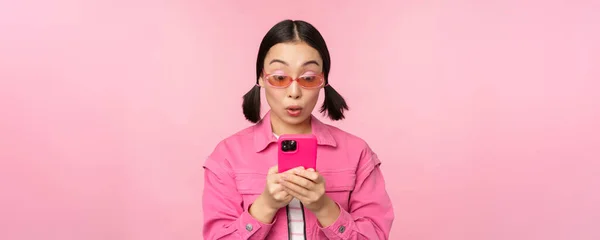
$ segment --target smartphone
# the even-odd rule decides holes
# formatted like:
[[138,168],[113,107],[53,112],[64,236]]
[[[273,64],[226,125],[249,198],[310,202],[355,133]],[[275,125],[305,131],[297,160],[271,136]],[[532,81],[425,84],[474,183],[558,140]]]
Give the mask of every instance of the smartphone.
[[317,146],[317,140],[315,135],[311,134],[284,134],[279,137],[278,142],[278,169],[279,173],[301,166],[305,168],[305,169],[312,168],[316,170]]

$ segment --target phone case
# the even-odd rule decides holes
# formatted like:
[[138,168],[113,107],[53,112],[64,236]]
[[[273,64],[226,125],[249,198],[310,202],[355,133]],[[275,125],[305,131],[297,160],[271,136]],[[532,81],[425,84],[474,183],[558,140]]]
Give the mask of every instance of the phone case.
[[[317,147],[317,138],[312,134],[288,134],[286,135],[281,135],[278,140],[278,170],[280,173],[297,167],[302,166],[306,169],[311,168],[316,169]],[[295,141],[296,145],[296,149],[292,150],[290,146],[293,145],[290,141]]]

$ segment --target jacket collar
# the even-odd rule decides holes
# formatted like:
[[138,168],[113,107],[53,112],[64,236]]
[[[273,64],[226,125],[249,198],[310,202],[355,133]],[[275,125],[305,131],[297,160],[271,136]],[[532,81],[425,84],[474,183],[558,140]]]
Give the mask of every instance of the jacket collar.
[[[255,124],[254,129],[254,147],[256,152],[260,152],[265,149],[266,149],[268,145],[272,143],[277,142],[277,138],[273,134],[270,117],[270,110],[259,122]],[[333,136],[327,126],[311,114],[311,123],[312,133],[316,136],[318,145],[323,145],[335,147],[338,146]]]

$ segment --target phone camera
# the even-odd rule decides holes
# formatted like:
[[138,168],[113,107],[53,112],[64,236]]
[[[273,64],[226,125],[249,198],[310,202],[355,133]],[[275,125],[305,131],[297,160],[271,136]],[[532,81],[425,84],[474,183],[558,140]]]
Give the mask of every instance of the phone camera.
[[297,142],[294,140],[284,140],[281,145],[281,148],[283,152],[287,152],[294,151],[297,149]]

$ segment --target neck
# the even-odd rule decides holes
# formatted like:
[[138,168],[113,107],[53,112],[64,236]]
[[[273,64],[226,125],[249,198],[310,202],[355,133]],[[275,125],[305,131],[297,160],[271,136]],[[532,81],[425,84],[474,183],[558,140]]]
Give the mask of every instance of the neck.
[[312,133],[311,121],[311,117],[307,118],[306,120],[301,123],[297,124],[288,124],[286,123],[271,112],[270,115],[271,122],[271,126],[273,131],[276,135],[291,134],[308,134]]

